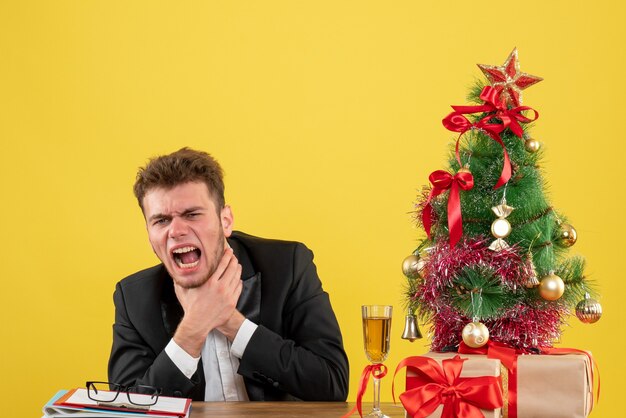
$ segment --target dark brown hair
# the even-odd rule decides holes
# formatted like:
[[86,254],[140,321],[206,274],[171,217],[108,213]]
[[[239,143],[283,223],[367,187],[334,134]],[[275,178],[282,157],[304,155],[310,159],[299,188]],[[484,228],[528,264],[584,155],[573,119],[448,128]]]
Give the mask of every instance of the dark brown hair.
[[143,199],[148,191],[154,188],[162,188],[169,189],[188,182],[201,182],[205,183],[219,213],[225,204],[224,193],[223,172],[221,166],[210,154],[185,147],[173,153],[152,158],[145,167],[139,169],[134,186],[134,193],[143,212]]

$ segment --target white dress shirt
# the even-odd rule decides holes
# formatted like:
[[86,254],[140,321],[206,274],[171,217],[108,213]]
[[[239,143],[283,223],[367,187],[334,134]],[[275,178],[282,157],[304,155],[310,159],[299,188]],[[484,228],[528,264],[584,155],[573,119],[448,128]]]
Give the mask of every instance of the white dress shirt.
[[253,334],[257,328],[257,325],[245,318],[232,343],[221,333],[214,329],[208,335],[201,352],[201,357],[194,358],[181,348],[172,338],[166,347],[165,352],[184,375],[189,379],[196,372],[200,358],[202,358],[205,380],[205,401],[249,401],[245,386],[243,377],[237,373],[239,362]]

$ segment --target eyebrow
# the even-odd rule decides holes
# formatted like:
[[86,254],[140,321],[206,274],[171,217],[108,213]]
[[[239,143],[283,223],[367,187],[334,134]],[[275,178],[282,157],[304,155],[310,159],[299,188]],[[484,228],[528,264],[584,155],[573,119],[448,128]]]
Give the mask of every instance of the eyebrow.
[[[197,207],[193,207],[185,209],[181,214],[181,216],[183,216],[193,212],[206,210],[204,207],[200,206],[195,206]],[[148,221],[152,221],[158,219],[167,219],[172,217],[171,215],[161,214],[163,213],[158,213],[153,215],[148,218]]]

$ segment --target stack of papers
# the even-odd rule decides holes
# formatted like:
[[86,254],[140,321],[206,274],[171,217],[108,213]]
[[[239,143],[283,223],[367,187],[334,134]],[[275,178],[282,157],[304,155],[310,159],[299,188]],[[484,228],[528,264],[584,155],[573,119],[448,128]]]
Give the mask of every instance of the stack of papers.
[[[133,417],[168,418],[178,417],[181,418],[188,418],[191,407],[191,399],[159,396],[157,403],[149,407],[149,409],[133,409],[126,406],[111,404],[103,405],[90,399],[86,389],[80,388],[68,391],[66,390],[61,390],[47,402],[43,409],[44,418],[76,417],[77,418],[102,418],[106,417],[129,418]],[[118,397],[125,401],[126,395],[122,393]]]

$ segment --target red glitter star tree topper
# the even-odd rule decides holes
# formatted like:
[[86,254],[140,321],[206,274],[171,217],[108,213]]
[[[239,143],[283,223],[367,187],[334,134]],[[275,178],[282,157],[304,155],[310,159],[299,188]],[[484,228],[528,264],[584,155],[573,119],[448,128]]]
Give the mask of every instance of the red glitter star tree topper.
[[518,52],[515,47],[509,56],[502,66],[494,66],[481,64],[477,64],[478,66],[485,75],[493,87],[499,91],[499,97],[508,105],[515,107],[520,106],[522,102],[521,91],[543,80],[542,78],[522,72],[519,67]]

